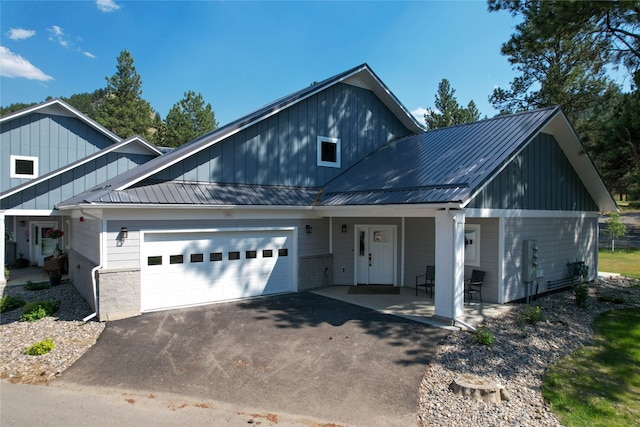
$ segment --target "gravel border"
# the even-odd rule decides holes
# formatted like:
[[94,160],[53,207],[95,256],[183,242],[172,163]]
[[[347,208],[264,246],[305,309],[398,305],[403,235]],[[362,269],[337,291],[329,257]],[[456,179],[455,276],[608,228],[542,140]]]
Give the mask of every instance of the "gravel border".
[[[511,312],[489,320],[481,325],[489,329],[495,338],[495,345],[488,347],[477,343],[474,334],[467,332],[459,332],[449,335],[439,346],[436,356],[427,369],[420,388],[418,415],[418,425],[423,426],[558,426],[562,425],[550,411],[541,394],[542,377],[552,364],[562,357],[591,342],[593,335],[592,325],[595,318],[603,312],[619,308],[640,307],[640,281],[623,278],[612,278],[605,281],[596,281],[589,283],[589,297],[586,310],[577,306],[573,292],[569,290],[543,297],[532,303],[541,307],[545,321],[530,325],[518,320],[527,305],[521,303]],[[471,373],[499,383],[505,387],[511,399],[498,404],[481,402],[454,395],[448,388],[454,378],[463,373]],[[623,297],[626,304],[617,304],[600,300],[604,297]]]
[[[20,286],[9,286],[4,289],[3,294],[19,297],[26,302],[42,299],[56,299],[61,301],[60,309],[51,317],[47,317],[34,322],[18,322],[22,312],[21,308],[0,314],[0,379],[7,379],[12,382],[35,384],[46,384],[62,373],[93,345],[105,327],[105,323],[95,321],[83,322],[83,318],[93,312],[70,282],[42,290],[29,291]],[[55,348],[45,355],[31,356],[24,354],[24,349],[33,344],[52,337]]]

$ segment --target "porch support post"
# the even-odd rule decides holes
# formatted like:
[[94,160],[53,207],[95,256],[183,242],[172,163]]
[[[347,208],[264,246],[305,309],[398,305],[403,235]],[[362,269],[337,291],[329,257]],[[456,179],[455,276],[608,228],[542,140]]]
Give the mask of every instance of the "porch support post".
[[434,316],[452,321],[463,315],[464,309],[464,231],[465,215],[462,210],[448,210],[438,212],[435,217],[435,265],[436,269],[435,282],[435,296],[434,300],[435,308]]
[[6,261],[5,258],[6,244],[5,237],[4,233],[6,233],[5,226],[5,213],[0,211],[0,227],[3,231],[2,241],[0,253],[0,267],[2,267],[2,273],[0,276],[0,285],[6,285],[6,280],[4,274],[4,269]]

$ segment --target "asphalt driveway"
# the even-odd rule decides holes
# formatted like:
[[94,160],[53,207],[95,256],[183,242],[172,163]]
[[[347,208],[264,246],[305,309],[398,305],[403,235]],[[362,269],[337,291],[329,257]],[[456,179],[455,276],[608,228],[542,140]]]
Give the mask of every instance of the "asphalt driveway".
[[426,367],[447,331],[310,293],[296,293],[237,302],[144,314],[138,317],[108,323],[98,342],[55,382],[105,387],[170,393],[202,398],[277,412],[303,415],[342,424],[376,426],[414,426],[418,400],[418,389]]

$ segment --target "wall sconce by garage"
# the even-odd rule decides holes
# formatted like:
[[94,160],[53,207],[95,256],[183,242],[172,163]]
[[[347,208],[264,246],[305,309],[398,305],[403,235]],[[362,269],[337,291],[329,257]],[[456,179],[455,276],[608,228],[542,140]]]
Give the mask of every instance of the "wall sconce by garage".
[[341,229],[342,233],[346,233],[347,231],[347,226],[346,224],[342,224]]
[[122,241],[123,241],[128,238],[128,229],[125,227],[121,227],[120,233],[120,237]]
[[306,233],[309,234],[313,233],[312,232],[312,227],[310,225],[306,225],[305,230],[306,228]]
[[25,226],[25,220],[20,220],[19,223],[20,226],[23,227]]

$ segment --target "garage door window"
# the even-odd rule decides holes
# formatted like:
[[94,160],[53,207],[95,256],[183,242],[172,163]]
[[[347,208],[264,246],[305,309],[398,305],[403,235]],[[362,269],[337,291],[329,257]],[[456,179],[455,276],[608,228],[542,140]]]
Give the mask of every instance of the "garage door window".
[[181,264],[184,262],[183,257],[184,259],[183,255],[171,255],[170,258],[170,264]]
[[151,266],[162,265],[162,256],[149,256],[148,259],[148,265]]
[[236,251],[232,251],[234,252],[229,252],[229,260],[239,260],[240,258],[240,252]]
[[253,250],[246,251],[246,255],[245,253],[246,259],[253,259],[257,258],[257,251]]
[[204,258],[202,253],[198,253],[200,254],[191,254],[190,257],[190,262],[193,263],[202,263]]
[[289,256],[288,255],[288,250],[287,248],[283,248],[278,250],[278,256],[283,257]]
[[216,252],[214,253],[210,253],[210,261],[213,262],[218,261],[222,261],[222,252]]
[[273,257],[273,250],[269,249],[270,250],[263,250],[262,253],[263,258],[268,258]]

